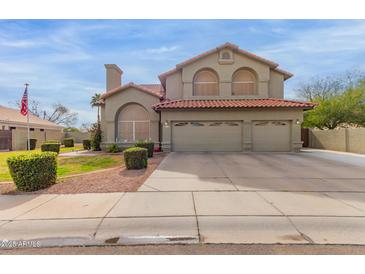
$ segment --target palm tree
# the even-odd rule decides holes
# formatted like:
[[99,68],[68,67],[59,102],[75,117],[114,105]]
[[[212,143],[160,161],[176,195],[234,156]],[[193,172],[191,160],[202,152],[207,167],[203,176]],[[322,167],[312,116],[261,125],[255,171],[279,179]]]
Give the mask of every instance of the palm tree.
[[90,103],[91,107],[97,107],[97,122],[99,126],[100,123],[100,113],[101,97],[100,99],[101,95],[100,93],[95,93],[92,97]]

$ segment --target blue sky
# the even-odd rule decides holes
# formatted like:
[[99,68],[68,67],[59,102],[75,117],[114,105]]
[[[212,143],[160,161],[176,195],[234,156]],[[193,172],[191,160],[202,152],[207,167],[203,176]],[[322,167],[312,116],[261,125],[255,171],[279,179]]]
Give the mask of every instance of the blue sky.
[[365,20],[0,20],[0,105],[7,105],[21,98],[25,82],[30,83],[30,98],[40,101],[44,108],[54,103],[61,102],[79,114],[79,125],[84,122],[94,122],[96,113],[89,106],[90,96],[105,89],[105,73],[103,63],[116,63],[124,70],[122,82],[149,83],[158,83],[157,75],[173,67],[178,63],[195,55],[226,42],[232,42],[244,49],[279,63],[280,67],[296,75],[286,82],[286,98],[295,98],[294,90],[298,84],[318,75],[334,74],[354,69],[365,70]]

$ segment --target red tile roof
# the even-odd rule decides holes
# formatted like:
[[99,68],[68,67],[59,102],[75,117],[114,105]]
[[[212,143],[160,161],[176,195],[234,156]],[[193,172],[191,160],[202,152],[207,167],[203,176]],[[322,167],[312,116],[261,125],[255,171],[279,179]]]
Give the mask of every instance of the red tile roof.
[[290,108],[311,109],[317,104],[313,103],[271,98],[266,99],[236,99],[207,100],[167,100],[157,104],[153,105],[152,108],[157,111],[164,109],[198,109],[231,108]]
[[104,99],[112,95],[122,91],[128,88],[134,88],[152,95],[161,98],[163,97],[163,89],[161,85],[159,84],[143,84],[139,85],[132,83],[134,82],[129,82],[129,83],[113,89],[109,91],[105,92],[101,95],[101,99]]
[[163,88],[161,84],[140,84],[138,85],[142,87],[160,94],[163,93]]
[[280,65],[274,62],[256,55],[247,51],[240,49],[239,46],[231,43],[226,43],[224,44],[219,46],[215,48],[200,54],[187,60],[176,65],[176,67],[170,70],[159,75],[159,78],[162,83],[165,84],[166,77],[176,72],[183,67],[213,53],[214,53],[224,48],[229,48],[235,51],[255,60],[257,60],[266,64],[270,66],[270,68],[284,75],[285,80],[293,76],[293,74],[289,72],[276,68]]

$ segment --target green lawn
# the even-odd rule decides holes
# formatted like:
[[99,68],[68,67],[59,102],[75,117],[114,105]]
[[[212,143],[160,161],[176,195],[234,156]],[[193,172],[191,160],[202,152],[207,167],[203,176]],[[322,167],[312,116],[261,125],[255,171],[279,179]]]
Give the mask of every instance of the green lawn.
[[70,152],[78,150],[83,150],[83,145],[81,144],[75,144],[75,146],[73,147],[61,147],[60,149],[60,153],[66,152]]
[[[57,172],[60,177],[74,174],[78,174],[97,170],[102,169],[109,168],[121,165],[123,163],[123,159],[122,155],[119,154],[115,155],[101,155],[86,157],[88,156],[62,157],[58,157],[58,167]],[[31,152],[25,151],[14,151],[10,152],[0,152],[0,182],[5,181],[10,181],[12,180],[7,167],[6,159],[11,156],[30,153]]]
[[57,172],[58,176],[64,176],[89,172],[101,169],[109,168],[121,165],[123,162],[123,156],[119,154],[120,155],[108,155],[92,156],[88,157],[84,156],[70,157],[60,157],[58,161],[58,167]]

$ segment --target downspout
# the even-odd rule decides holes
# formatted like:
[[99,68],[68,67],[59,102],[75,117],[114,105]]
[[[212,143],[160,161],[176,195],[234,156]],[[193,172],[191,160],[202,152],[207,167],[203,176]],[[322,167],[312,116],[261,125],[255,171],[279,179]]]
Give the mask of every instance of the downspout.
[[158,135],[159,145],[159,149],[162,153],[162,129],[161,116],[161,112],[159,112],[159,128]]

